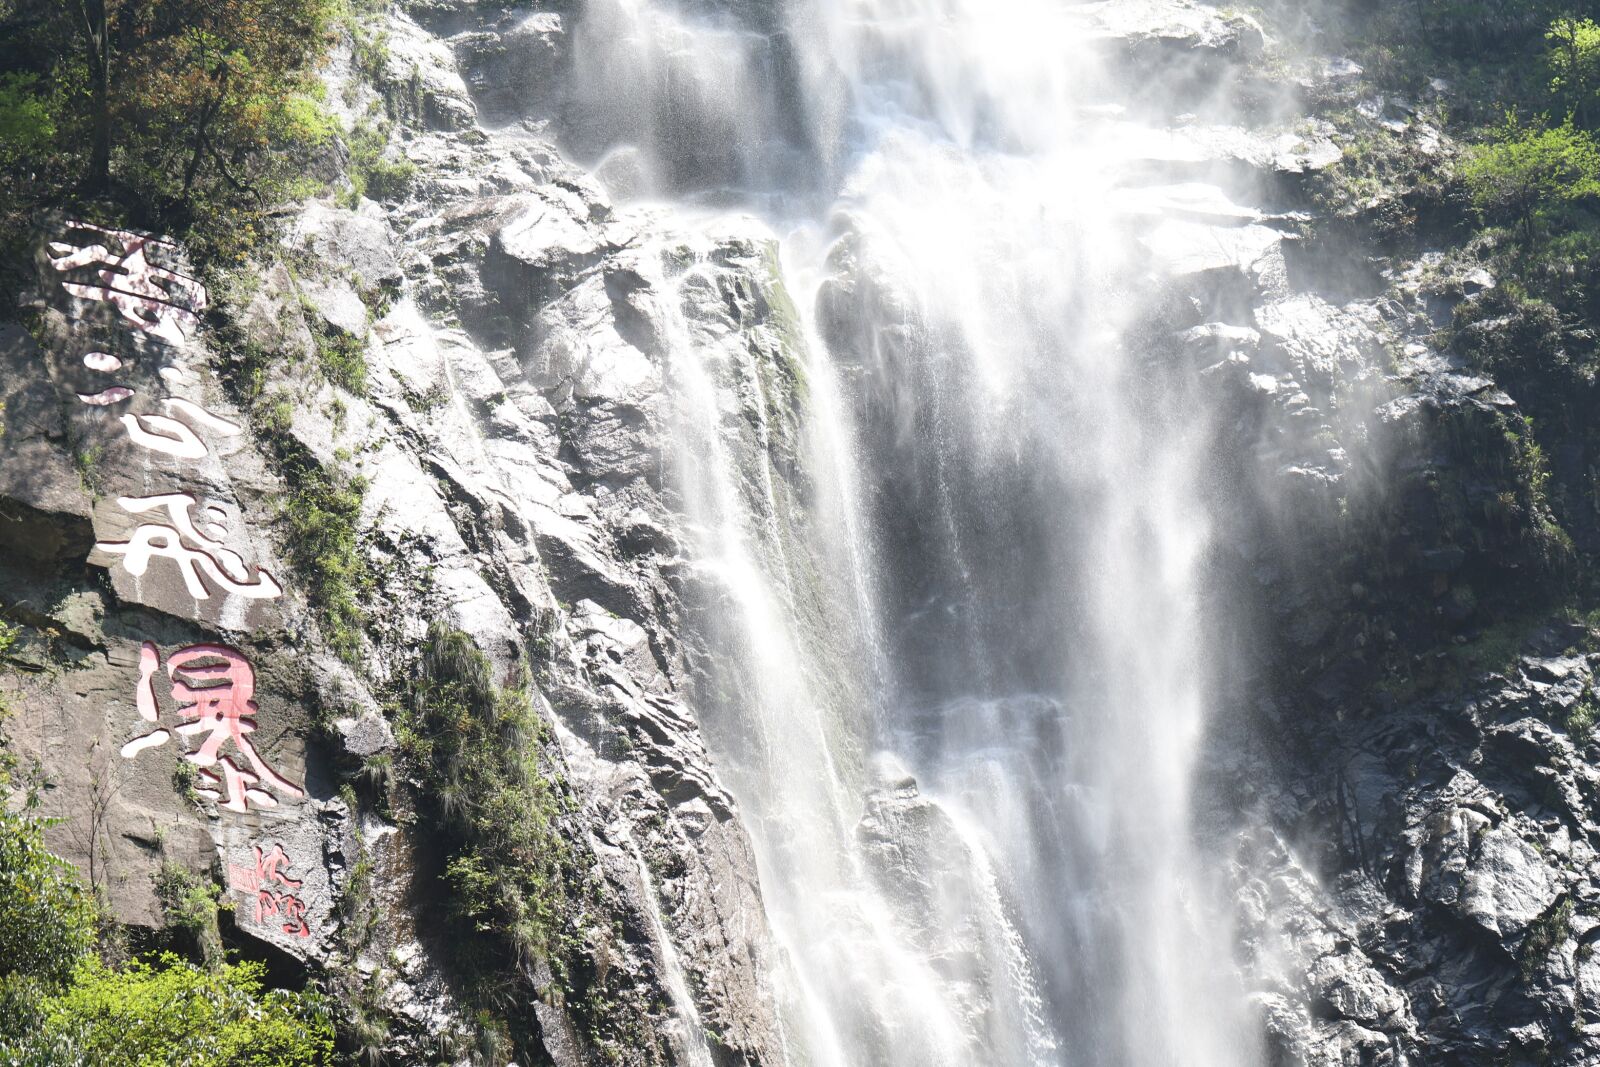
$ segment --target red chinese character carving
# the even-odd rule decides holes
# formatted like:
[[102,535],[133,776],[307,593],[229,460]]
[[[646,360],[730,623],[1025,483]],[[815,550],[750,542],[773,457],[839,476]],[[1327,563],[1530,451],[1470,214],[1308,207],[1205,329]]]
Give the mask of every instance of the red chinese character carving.
[[[221,645],[196,645],[176,652],[168,659],[168,672],[173,681],[171,695],[179,704],[179,717],[189,721],[177,728],[180,735],[206,734],[200,749],[185,757],[203,768],[222,766],[223,780],[210,771],[201,772],[211,782],[225,786],[228,800],[219,802],[222,808],[239,812],[248,810],[248,799],[262,806],[276,806],[276,797],[252,786],[264,780],[279,792],[299,799],[304,792],[277,774],[260,757],[247,737],[255,731],[254,671],[242,654]],[[254,773],[239,769],[231,758],[219,755],[222,744],[231,743],[246,759]]]
[[[232,888],[254,897],[254,916],[257,923],[264,923],[268,916],[281,915],[285,920],[280,927],[284,933],[307,938],[309,929],[304,920],[306,905],[291,891],[300,889],[304,881],[290,878],[279,866],[286,868],[292,862],[279,844],[275,843],[270,853],[264,853],[260,845],[254,846],[255,863],[253,868],[229,863],[229,881]],[[283,886],[284,890],[272,889],[274,883]]]
[[300,937],[309,936],[309,929],[304,920],[306,906],[297,896],[263,890],[257,896],[257,921],[263,921],[264,915],[280,914],[285,920],[280,929],[285,933]]
[[[204,785],[195,791],[214,799],[222,809],[242,813],[248,811],[252,802],[259,807],[275,807],[279,799],[258,785],[264,782],[279,793],[298,799],[305,793],[271,769],[255,750],[248,736],[255,731],[254,671],[243,655],[226,646],[204,644],[186,647],[169,656],[166,669],[172,681],[171,696],[179,704],[178,716],[186,722],[176,728],[180,736],[205,735],[199,748],[183,757],[203,768],[200,775]],[[142,718],[155,723],[158,718],[152,679],[160,664],[157,646],[147,642],[141,648],[141,676],[136,692],[136,705]],[[120,752],[127,759],[145,749],[162,745],[172,735],[162,727],[126,743]],[[231,744],[250,766],[248,770],[239,767],[232,757],[221,753],[224,744]]]

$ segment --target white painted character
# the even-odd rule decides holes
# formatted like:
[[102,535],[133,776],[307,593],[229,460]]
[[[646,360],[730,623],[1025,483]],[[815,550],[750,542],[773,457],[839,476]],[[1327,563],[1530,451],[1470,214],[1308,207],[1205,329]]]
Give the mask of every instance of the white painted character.
[[[189,595],[197,600],[210,599],[206,579],[225,593],[252,599],[274,599],[282,595],[282,587],[265,568],[250,568],[239,554],[199,529],[192,514],[196,499],[188,494],[175,493],[140,498],[120,497],[116,503],[132,515],[165,510],[167,522],[141,522],[126,542],[98,542],[96,549],[123,557],[123,565],[133,577],[143,577],[154,557],[171,559],[176,563]],[[215,524],[208,524],[220,537],[221,529]]]

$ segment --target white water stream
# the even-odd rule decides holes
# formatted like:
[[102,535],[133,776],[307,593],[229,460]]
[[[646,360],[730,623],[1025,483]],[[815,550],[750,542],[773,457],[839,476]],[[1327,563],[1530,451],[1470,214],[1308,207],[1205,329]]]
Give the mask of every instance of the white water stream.
[[1212,430],[1203,403],[1149,367],[1134,328],[1153,289],[1133,243],[1158,202],[1128,187],[1132,122],[1106,117],[1122,88],[1096,63],[1085,6],[1039,0],[809,0],[720,6],[686,0],[592,0],[573,41],[583,146],[619,188],[679,205],[686,221],[729,208],[757,213],[782,237],[781,262],[805,335],[804,501],[738,446],[753,404],[762,455],[775,422],[753,364],[677,310],[709,281],[711,241],[660,296],[675,407],[674,486],[695,533],[694,558],[719,600],[707,623],[716,664],[700,701],[709,738],[756,842],[764,896],[786,963],[775,979],[797,1063],[875,1067],[1052,1064],[1243,1067],[1257,1061],[1213,864],[1196,844],[1190,798],[1209,698],[1203,568],[1210,541],[1203,441]]

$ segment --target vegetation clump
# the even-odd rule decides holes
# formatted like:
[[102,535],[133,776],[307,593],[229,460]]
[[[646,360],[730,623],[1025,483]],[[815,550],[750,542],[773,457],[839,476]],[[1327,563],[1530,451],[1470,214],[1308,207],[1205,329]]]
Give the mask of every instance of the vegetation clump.
[[1469,150],[1461,171],[1474,203],[1489,218],[1514,224],[1525,247],[1533,246],[1550,215],[1567,205],[1600,197],[1600,147],[1590,132],[1577,128],[1570,119],[1555,127],[1539,123],[1526,127],[1513,112],[1508,114],[1503,125],[1492,131],[1490,140]]
[[326,469],[313,458],[284,442],[282,459],[288,495],[281,503],[281,515],[289,530],[285,546],[291,563],[308,585],[308,595],[318,612],[328,644],[343,658],[353,662],[360,654],[366,614],[362,605],[369,591],[371,574],[361,550],[360,523],[366,483],[364,478]]
[[[194,962],[171,953],[114,964],[101,957],[111,946],[99,937],[104,928],[99,906],[74,869],[50,853],[42,840],[46,823],[29,812],[0,809],[0,1063],[39,1067],[69,1064],[191,1065],[195,1067],[313,1067],[331,1062],[334,1035],[325,1005],[316,994],[267,989],[260,963]],[[182,910],[193,906],[198,891],[188,883],[166,895]]]
[[220,887],[211,879],[198,875],[186,866],[169,859],[162,862],[156,876],[155,891],[166,929],[186,942],[185,947],[205,962],[216,963],[222,959],[223,953],[218,921],[221,892]]
[[352,205],[364,197],[379,201],[399,199],[409,192],[415,179],[416,166],[406,159],[391,159],[385,154],[389,139],[389,129],[385,123],[363,123],[356,124],[346,140],[350,155],[349,179],[350,183],[349,199]]
[[319,366],[330,381],[352,393],[361,394],[365,392],[367,371],[365,359],[366,345],[361,338],[331,328],[313,329],[317,345]]
[[1569,734],[1580,746],[1588,742],[1594,735],[1595,726],[1600,717],[1600,707],[1592,690],[1586,687],[1580,699],[1573,703],[1566,711],[1566,728]]
[[540,960],[560,965],[562,924],[572,916],[567,906],[568,850],[556,827],[561,805],[556,786],[541,763],[547,731],[533,704],[525,668],[498,682],[489,660],[468,635],[436,622],[430,629],[411,677],[395,699],[396,732],[402,751],[402,776],[412,783],[416,810],[434,827],[431,839],[438,851],[435,867],[454,960],[481,1011],[475,1040],[488,1062],[502,1062],[514,1043],[506,1018],[514,1004],[525,1001],[527,976]]
[[1594,106],[1600,93],[1600,27],[1592,18],[1580,18],[1572,14],[1562,14],[1552,21],[1544,37],[1549,47],[1550,89],[1553,95],[1567,106],[1569,113],[1586,126],[1600,116],[1595,114]]
[[36,991],[67,985],[78,962],[89,954],[95,944],[97,913],[92,896],[85,890],[73,869],[52,855],[43,843],[43,822],[24,814],[0,810],[0,973],[0,988],[7,1003],[28,999]]
[[[1514,5],[1471,0],[1425,0],[1399,5],[1339,0],[1345,17],[1329,21],[1322,52],[1349,55],[1362,70],[1354,80],[1329,83],[1322,97],[1324,117],[1360,148],[1311,183],[1321,212],[1310,226],[1322,249],[1341,248],[1370,263],[1375,243],[1401,262],[1439,261],[1447,284],[1423,292],[1418,314],[1405,329],[1497,383],[1517,404],[1503,439],[1471,453],[1486,486],[1500,482],[1498,491],[1456,495],[1472,506],[1453,517],[1481,552],[1485,538],[1516,537],[1528,556],[1472,578],[1484,616],[1536,597],[1544,610],[1587,603],[1600,589],[1600,571],[1594,565],[1600,530],[1592,471],[1600,449],[1600,424],[1588,416],[1600,398],[1600,25],[1594,5],[1570,0],[1534,0]],[[1276,4],[1289,19],[1295,5]]]
[[1575,908],[1573,901],[1566,897],[1531,926],[1520,951],[1519,970],[1524,981],[1528,981],[1550,955],[1571,937],[1571,926]]
[[[488,658],[465,633],[436,622],[429,631],[416,664],[390,703],[402,756],[395,775],[407,784],[414,815],[427,821],[435,852],[431,866],[450,955],[475,1015],[466,1040],[478,1062],[495,1065],[530,1054],[536,1041],[525,1005],[534,997],[560,1000],[580,1032],[607,1061],[617,1062],[657,1041],[648,1022],[652,1008],[631,976],[615,964],[614,944],[625,936],[605,906],[607,891],[560,832],[565,795],[548,756],[550,737],[533,701],[529,671],[521,663],[498,680]],[[551,983],[537,988],[533,976],[547,969]]]

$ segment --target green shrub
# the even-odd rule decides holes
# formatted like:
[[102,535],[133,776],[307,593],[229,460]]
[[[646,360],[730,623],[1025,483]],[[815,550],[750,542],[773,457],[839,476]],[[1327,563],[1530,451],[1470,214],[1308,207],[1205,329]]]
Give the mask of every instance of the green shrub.
[[364,186],[364,195],[376,200],[394,200],[402,197],[409,192],[414,182],[416,171],[416,166],[407,159],[393,160],[379,157],[365,166],[361,172]]
[[1597,705],[1594,693],[1586,688],[1581,698],[1566,710],[1566,729],[1576,743],[1582,745],[1593,737],[1595,725],[1600,716],[1600,706]]
[[1549,302],[1531,296],[1516,283],[1508,283],[1459,306],[1455,312],[1450,339],[1452,346],[1475,366],[1491,374],[1512,376],[1568,363],[1564,332],[1559,310]]
[[[14,646],[20,634],[20,629],[7,623],[4,619],[0,619],[0,659],[6,657]],[[0,740],[0,785],[4,785],[9,776],[10,764],[13,758]],[[9,699],[5,690],[0,689],[0,722],[10,713]]]
[[52,986],[65,983],[78,963],[94,946],[98,913],[91,896],[83,888],[75,870],[49,852],[43,841],[44,822],[30,815],[0,810],[0,979],[27,978]]
[[8,0],[0,6],[5,25],[5,47],[0,49],[0,245],[23,240],[39,207],[62,207],[79,190],[96,198],[98,221],[128,221],[183,237],[198,262],[237,260],[275,226],[274,208],[320,185],[312,176],[325,155],[334,128],[319,99],[323,86],[316,73],[342,5],[338,0],[241,0],[199,5],[162,0],[133,4],[62,4],[54,0]]
[[319,367],[331,382],[357,395],[365,394],[367,369],[365,360],[366,346],[363,340],[333,328],[313,326],[312,330],[317,346]]
[[217,917],[221,890],[212,880],[198,875],[185,866],[170,860],[164,860],[158,870],[155,882],[155,891],[167,929],[181,936],[202,959],[214,964],[222,958],[222,947]]
[[[400,698],[396,731],[411,780],[421,784],[417,803],[435,827],[432,840],[442,852],[439,872],[447,920],[459,935],[450,941],[461,972],[470,977],[478,1004],[498,1005],[534,962],[557,953],[558,928],[564,917],[567,847],[555,828],[558,805],[556,790],[540,769],[540,755],[546,736],[523,676],[497,686],[488,660],[468,635],[438,623],[431,627],[415,671]],[[478,1032],[501,1035],[504,1027],[490,1019]],[[498,1050],[488,1059],[500,1063]]]
[[1533,244],[1542,222],[1554,207],[1600,196],[1600,147],[1591,134],[1575,127],[1570,119],[1559,127],[1523,126],[1515,115],[1508,115],[1489,143],[1472,148],[1460,171],[1476,205],[1488,217],[1517,226],[1525,246]]
[[503,937],[521,959],[530,960],[549,952],[556,917],[554,910],[562,847],[552,825],[557,809],[554,791],[537,764],[545,731],[523,683],[499,688],[492,679],[489,661],[466,634],[436,623],[430,630],[400,733],[407,755],[420,766],[452,847],[445,871],[455,916],[477,931]]
[[365,479],[328,471],[309,456],[286,456],[284,475],[290,494],[281,504],[281,513],[290,530],[286,546],[290,562],[307,582],[311,601],[318,612],[331,647],[349,662],[359,655],[365,614],[360,604],[371,577],[360,549],[359,525],[366,486]]
[[1566,898],[1539,919],[1531,926],[1520,951],[1519,970],[1524,982],[1529,981],[1552,953],[1571,937],[1571,922],[1575,911],[1573,900]]
[[391,160],[385,157],[389,127],[387,123],[372,124],[361,122],[345,137],[350,156],[349,174],[353,198],[365,196],[376,200],[399,199],[409,191],[415,178],[416,166],[406,159]]
[[250,962],[226,965],[214,971],[199,968],[169,953],[152,962],[136,961],[115,970],[91,955],[78,964],[68,989],[45,998],[35,1009],[35,1027],[0,1041],[0,1060],[66,1064],[118,1064],[130,1067],[313,1067],[331,1062],[333,1043],[331,1024],[318,997],[263,989],[264,964]]

